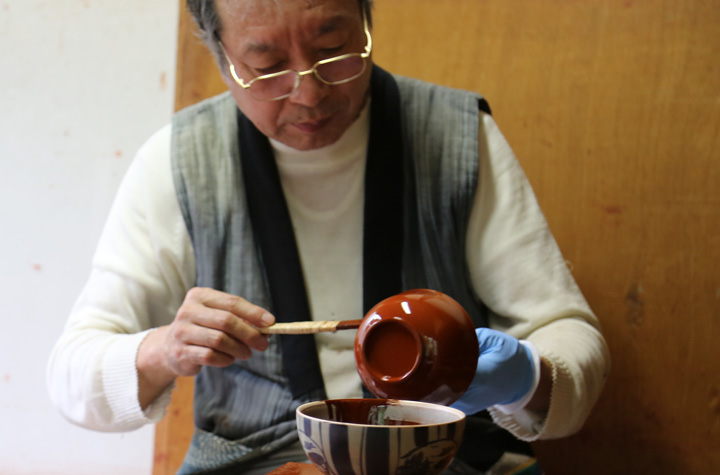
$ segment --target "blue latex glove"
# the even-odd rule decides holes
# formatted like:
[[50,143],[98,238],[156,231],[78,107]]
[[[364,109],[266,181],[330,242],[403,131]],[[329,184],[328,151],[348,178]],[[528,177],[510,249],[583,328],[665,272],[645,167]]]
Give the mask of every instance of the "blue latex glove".
[[504,333],[486,328],[476,328],[479,345],[479,356],[475,375],[469,388],[451,407],[461,410],[467,414],[472,414],[495,405],[509,405],[517,402],[529,395],[530,391],[536,388],[536,371],[539,371],[537,353],[532,350],[532,345],[527,342],[522,343],[517,339]]

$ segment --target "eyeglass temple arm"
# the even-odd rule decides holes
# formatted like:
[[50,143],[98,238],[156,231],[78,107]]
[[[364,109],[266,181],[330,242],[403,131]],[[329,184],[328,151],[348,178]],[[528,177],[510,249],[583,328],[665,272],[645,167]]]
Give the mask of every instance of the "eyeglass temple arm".
[[365,52],[361,56],[366,59],[370,54],[372,50],[372,38],[369,29],[367,20],[367,16],[365,12],[363,12],[363,21],[364,31],[366,35],[367,41],[365,48]]
[[250,86],[250,84],[246,84],[243,79],[238,76],[235,69],[234,64],[227,53],[221,40],[217,40],[224,55],[229,68],[231,74],[236,83],[240,85],[244,89],[248,89]]

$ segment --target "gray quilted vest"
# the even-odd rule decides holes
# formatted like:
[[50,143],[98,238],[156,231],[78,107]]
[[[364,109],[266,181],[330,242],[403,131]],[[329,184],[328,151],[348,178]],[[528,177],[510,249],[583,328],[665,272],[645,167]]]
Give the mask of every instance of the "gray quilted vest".
[[[484,307],[473,296],[465,255],[465,240],[467,223],[477,183],[478,163],[478,107],[488,110],[485,101],[476,94],[433,85],[409,78],[393,76],[400,92],[406,188],[410,191],[405,210],[402,278],[404,288],[433,288],[450,294],[467,309],[478,327],[487,325]],[[197,266],[197,286],[209,287],[241,296],[272,311],[266,280],[248,215],[239,156],[236,104],[228,92],[178,112],[173,120],[171,153],[175,185],[181,210],[191,238]],[[294,411],[301,403],[325,398],[321,389],[294,399],[288,387],[288,379],[283,371],[281,349],[276,338],[271,336],[268,350],[223,369],[205,367],[197,377],[194,403],[196,429],[191,446],[179,473],[202,473],[229,466],[241,471],[242,464],[281,448],[297,440]]]

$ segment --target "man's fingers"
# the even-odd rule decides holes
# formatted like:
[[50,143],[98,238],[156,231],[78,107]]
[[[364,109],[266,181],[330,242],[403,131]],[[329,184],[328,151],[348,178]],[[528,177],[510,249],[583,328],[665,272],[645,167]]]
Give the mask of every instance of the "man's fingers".
[[257,327],[266,327],[275,323],[275,317],[262,307],[253,304],[241,297],[232,295],[229,295],[222,301],[227,305],[224,309],[229,311],[245,320],[249,323]]
[[261,307],[253,304],[242,298],[208,288],[196,288],[189,291],[183,304],[179,310],[168,334],[167,352],[169,364],[178,375],[196,375],[202,366],[226,367],[238,359],[249,359],[252,355],[252,350],[263,351],[268,348],[268,338],[259,332],[257,327],[274,323],[274,317]]
[[[253,355],[248,345],[231,337],[226,333],[221,331],[208,329],[203,333],[203,341],[199,345],[223,354],[230,356],[234,359],[248,359]],[[265,341],[265,348],[268,342]]]
[[246,360],[252,356],[252,352],[248,345],[236,340],[220,331],[196,326],[185,325],[185,329],[177,329],[170,342],[170,356],[171,364],[176,372],[183,376],[192,376],[198,373],[202,366],[226,367],[238,359]]
[[[268,345],[267,337],[259,332],[256,328],[234,314],[227,311],[204,307],[189,309],[192,313],[192,325],[188,330],[191,334],[181,337],[188,343],[215,348],[233,354],[237,353],[231,350],[238,346],[246,348],[248,346],[259,351],[264,351]],[[250,355],[241,355],[246,358]]]
[[275,317],[263,308],[248,301],[241,297],[207,288],[193,288],[188,293],[187,298],[195,301],[209,307],[229,312],[257,327],[265,327],[275,323]]

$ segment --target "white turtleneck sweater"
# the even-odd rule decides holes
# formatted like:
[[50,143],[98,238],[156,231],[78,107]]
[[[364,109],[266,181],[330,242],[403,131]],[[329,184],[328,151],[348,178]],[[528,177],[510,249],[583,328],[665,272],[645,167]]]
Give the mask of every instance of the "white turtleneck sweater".
[[[150,138],[137,154],[120,187],[94,257],[90,276],[52,353],[48,367],[48,387],[52,401],[71,422],[99,431],[126,431],[160,420],[169,401],[171,388],[143,412],[137,400],[138,383],[135,359],[139,345],[149,330],[170,323],[195,279],[195,263],[192,245],[178,205],[172,177],[170,153],[171,126],[166,126]],[[524,410],[511,414],[490,410],[497,423],[526,440],[567,436],[580,428],[601,391],[609,366],[608,350],[595,318],[574,282],[517,160],[490,115],[481,114],[480,127],[479,185],[469,224],[467,253],[474,291],[491,309],[490,326],[534,343],[540,354],[553,366],[553,394],[548,414],[534,414]],[[368,108],[335,144],[318,150],[301,152],[272,141],[299,248],[314,320],[362,318],[362,232],[365,160],[369,127]],[[354,331],[315,336],[328,398],[360,396],[360,384],[353,355]]]
[[[274,140],[271,141],[288,205],[304,272],[312,317],[315,320],[341,320],[362,318],[362,252],[365,163],[369,130],[369,107],[366,106],[361,115],[336,143],[317,150],[298,151]],[[359,375],[355,369],[354,348],[355,330],[330,333],[315,334],[321,368],[328,397],[360,397],[362,393]]]

